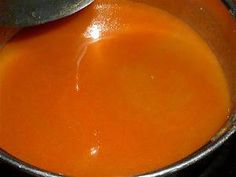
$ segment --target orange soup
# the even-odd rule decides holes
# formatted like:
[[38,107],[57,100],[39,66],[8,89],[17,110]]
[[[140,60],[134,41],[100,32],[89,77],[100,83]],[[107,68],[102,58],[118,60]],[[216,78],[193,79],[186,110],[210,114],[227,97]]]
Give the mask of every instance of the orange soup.
[[0,147],[20,159],[37,167],[50,171],[71,176],[84,177],[128,176],[140,174],[164,167],[188,156],[209,141],[219,130],[226,120],[229,113],[230,103],[229,93],[223,72],[214,54],[208,46],[195,31],[182,21],[162,10],[153,8],[146,5],[125,0],[121,1],[109,0],[96,0],[93,5],[73,16],[58,22],[23,30],[10,41],[0,52],[1,63],[0,92]]

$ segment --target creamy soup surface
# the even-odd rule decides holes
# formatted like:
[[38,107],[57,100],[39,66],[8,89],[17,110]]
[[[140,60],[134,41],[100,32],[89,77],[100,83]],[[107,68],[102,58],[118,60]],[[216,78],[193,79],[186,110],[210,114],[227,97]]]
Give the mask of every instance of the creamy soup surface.
[[20,31],[0,52],[0,147],[20,159],[33,165],[52,172],[73,176],[84,177],[130,176],[152,171],[173,163],[189,155],[208,142],[223,125],[229,113],[230,103],[229,93],[225,77],[215,55],[208,46],[195,31],[182,21],[162,10],[150,7],[146,5],[129,1],[97,0],[94,4],[73,16],[57,22]]

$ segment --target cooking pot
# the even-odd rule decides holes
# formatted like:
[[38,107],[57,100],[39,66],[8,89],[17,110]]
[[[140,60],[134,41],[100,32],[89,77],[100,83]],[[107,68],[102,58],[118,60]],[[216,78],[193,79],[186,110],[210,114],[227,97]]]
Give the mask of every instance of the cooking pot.
[[[181,19],[192,27],[208,44],[217,57],[223,69],[228,82],[231,96],[232,110],[228,120],[219,132],[203,147],[191,155],[180,161],[161,169],[143,174],[139,175],[143,177],[150,177],[171,175],[184,168],[188,167],[213,152],[227,140],[231,136],[236,132],[236,47],[235,43],[236,39],[236,0],[222,0],[224,1],[216,0],[180,0],[176,1],[172,0],[129,0],[147,4],[153,7],[163,9]],[[12,156],[2,149],[0,149],[0,160],[19,169],[35,176],[52,177],[57,177],[61,175],[45,171],[24,162]],[[0,48],[4,46],[11,37],[16,34],[19,29],[2,27],[0,30]]]

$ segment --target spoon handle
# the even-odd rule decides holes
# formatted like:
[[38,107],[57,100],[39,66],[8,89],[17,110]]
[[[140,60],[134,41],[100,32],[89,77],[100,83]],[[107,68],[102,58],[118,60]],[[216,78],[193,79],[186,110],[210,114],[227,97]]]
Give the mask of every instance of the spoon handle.
[[13,27],[19,26],[21,27],[37,25],[62,18],[72,14],[82,9],[94,1],[92,0],[0,0],[0,25],[3,26],[15,26]]

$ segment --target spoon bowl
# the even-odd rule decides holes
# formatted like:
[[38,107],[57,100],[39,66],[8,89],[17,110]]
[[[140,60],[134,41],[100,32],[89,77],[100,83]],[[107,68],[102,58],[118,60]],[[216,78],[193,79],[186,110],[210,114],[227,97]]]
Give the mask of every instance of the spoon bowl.
[[1,0],[0,3],[0,26],[21,27],[32,26],[41,24],[59,19],[70,15],[81,10],[93,2],[95,0]]

